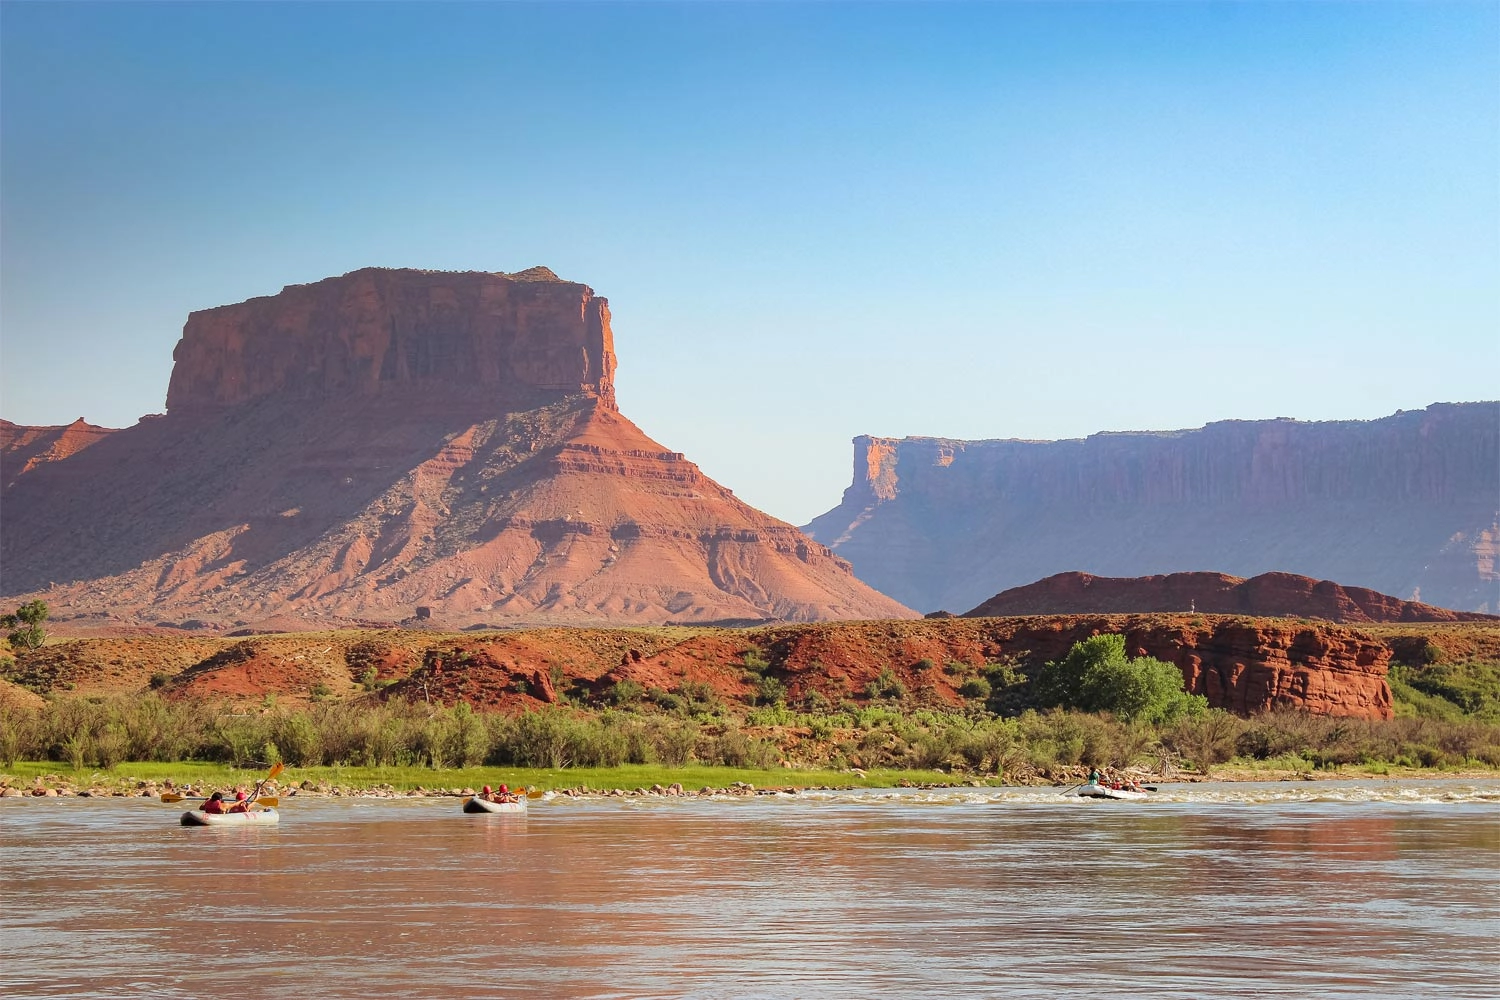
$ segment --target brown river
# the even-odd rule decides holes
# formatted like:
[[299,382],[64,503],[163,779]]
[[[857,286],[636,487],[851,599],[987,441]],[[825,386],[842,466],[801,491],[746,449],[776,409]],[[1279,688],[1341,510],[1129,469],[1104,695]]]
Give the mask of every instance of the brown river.
[[1500,985],[1500,779],[1475,781],[1166,785],[1147,802],[1083,801],[1052,789],[838,792],[728,798],[533,801],[529,816],[463,815],[456,799],[286,799],[279,826],[241,829],[181,828],[178,807],[146,799],[0,800],[0,995],[8,997],[654,997],[751,998],[1060,997],[1499,997]]

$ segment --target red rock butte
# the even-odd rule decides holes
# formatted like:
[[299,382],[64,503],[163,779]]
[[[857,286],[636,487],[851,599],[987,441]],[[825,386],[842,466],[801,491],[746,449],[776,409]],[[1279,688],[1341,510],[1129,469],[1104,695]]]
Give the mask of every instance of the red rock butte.
[[913,612],[856,580],[847,563],[797,530],[744,504],[685,459],[649,438],[615,409],[615,360],[608,304],[588,287],[535,268],[515,274],[368,269],[190,315],[176,350],[165,413],[116,432],[77,423],[66,428],[0,427],[5,517],[0,523],[1,590],[12,599],[42,597],[62,622],[299,628],[406,620],[421,606],[444,628],[526,621],[644,623],[915,617]]

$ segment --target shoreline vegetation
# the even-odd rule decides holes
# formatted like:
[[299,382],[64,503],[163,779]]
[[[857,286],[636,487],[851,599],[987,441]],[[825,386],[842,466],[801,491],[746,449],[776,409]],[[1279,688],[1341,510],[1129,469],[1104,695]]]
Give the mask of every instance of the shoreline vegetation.
[[561,705],[515,714],[477,712],[464,702],[447,707],[416,702],[332,701],[301,706],[174,700],[149,692],[107,697],[55,697],[36,707],[0,699],[0,795],[150,794],[179,787],[247,788],[278,762],[289,768],[279,787],[302,794],[471,794],[473,788],[504,782],[544,791],[680,789],[684,792],[806,788],[1062,786],[1085,780],[1089,769],[1148,782],[1457,776],[1500,773],[1500,726],[1485,719],[1431,717],[1406,711],[1391,720],[1359,720],[1280,710],[1247,719],[1204,708],[1159,723],[1070,708],[1026,709],[1012,717],[881,704],[821,713],[795,712],[780,704],[738,710],[722,705],[588,709]]
[[[960,679],[959,705],[924,702],[887,666],[862,691],[836,701],[813,692],[790,705],[788,684],[756,649],[743,653],[742,677],[756,679],[748,696],[685,677],[660,690],[627,678],[589,688],[556,680],[548,702],[519,710],[394,696],[370,666],[359,691],[341,699],[315,687],[310,700],[279,702],[274,694],[234,698],[185,694],[168,683],[106,694],[59,690],[22,670],[14,675],[33,687],[0,686],[0,795],[141,794],[184,786],[244,787],[278,763],[299,777],[278,786],[291,794],[466,794],[465,789],[504,782],[545,791],[719,791],[803,788],[1061,786],[1083,781],[1090,770],[1151,782],[1455,775],[1500,772],[1500,665],[1489,656],[1458,658],[1429,642],[1390,671],[1394,718],[1360,720],[1281,707],[1246,719],[1208,706],[1204,697],[1186,694],[1177,667],[1149,657],[1129,657],[1123,636],[1104,633],[1077,642],[1065,656],[1035,666],[999,661],[982,669],[948,664]],[[923,659],[913,669],[935,674],[937,664]]]

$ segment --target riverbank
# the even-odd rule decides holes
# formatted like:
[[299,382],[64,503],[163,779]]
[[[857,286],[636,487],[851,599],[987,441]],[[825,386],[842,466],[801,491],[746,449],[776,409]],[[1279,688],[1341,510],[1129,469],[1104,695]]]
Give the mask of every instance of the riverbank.
[[[437,797],[472,795],[486,784],[576,796],[685,795],[746,795],[758,793],[891,788],[1013,788],[1017,783],[999,778],[948,773],[940,770],[882,769],[809,770],[686,766],[625,765],[618,767],[550,769],[536,768],[479,767],[437,770],[415,767],[312,767],[288,769],[260,793],[280,797]],[[130,762],[106,773],[95,769],[74,770],[50,761],[17,762],[0,775],[0,797],[157,797],[164,793],[190,794],[232,789],[253,790],[266,772],[207,762]],[[1304,781],[1481,779],[1500,777],[1500,770],[1480,768],[1453,769],[1347,765],[1318,771],[1296,766],[1266,766],[1263,762],[1235,761],[1212,769],[1208,775],[1174,768],[1165,773],[1144,768],[1106,769],[1106,775],[1150,783],[1218,783]],[[1077,767],[1051,779],[1030,781],[1030,787],[1064,787],[1086,780],[1089,768]]]

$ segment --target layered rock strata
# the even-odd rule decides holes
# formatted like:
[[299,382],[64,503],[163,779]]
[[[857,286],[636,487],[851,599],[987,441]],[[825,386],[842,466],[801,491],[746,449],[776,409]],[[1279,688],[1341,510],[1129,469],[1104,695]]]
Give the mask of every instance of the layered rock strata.
[[1082,440],[1054,441],[856,438],[854,480],[838,506],[803,528],[849,561],[863,580],[921,610],[970,608],[1000,591],[1069,570],[1119,578],[1210,569],[1246,577],[1279,570],[1448,608],[1496,613],[1500,604],[1500,403],[1437,404],[1368,422],[1224,421],[1195,430],[1154,433],[1101,433]]
[[42,596],[60,617],[141,624],[195,622],[217,630],[259,625],[308,628],[406,619],[422,606],[446,626],[524,620],[663,622],[668,620],[874,618],[914,614],[855,579],[846,563],[790,526],[748,507],[686,459],[649,438],[614,408],[614,357],[607,304],[589,289],[535,268],[519,276],[364,270],[234,306],[192,314],[178,348],[166,413],[104,437],[65,459],[35,465],[6,485],[0,535],[4,594]]
[[481,390],[493,403],[526,403],[537,397],[587,392],[612,407],[615,360],[607,301],[584,284],[559,280],[549,269],[538,267],[512,275],[368,268],[310,284],[289,286],[278,294],[191,313],[174,353],[174,367],[167,395],[167,412],[231,406],[274,394],[318,400],[341,394],[370,394],[403,386],[444,391]]

